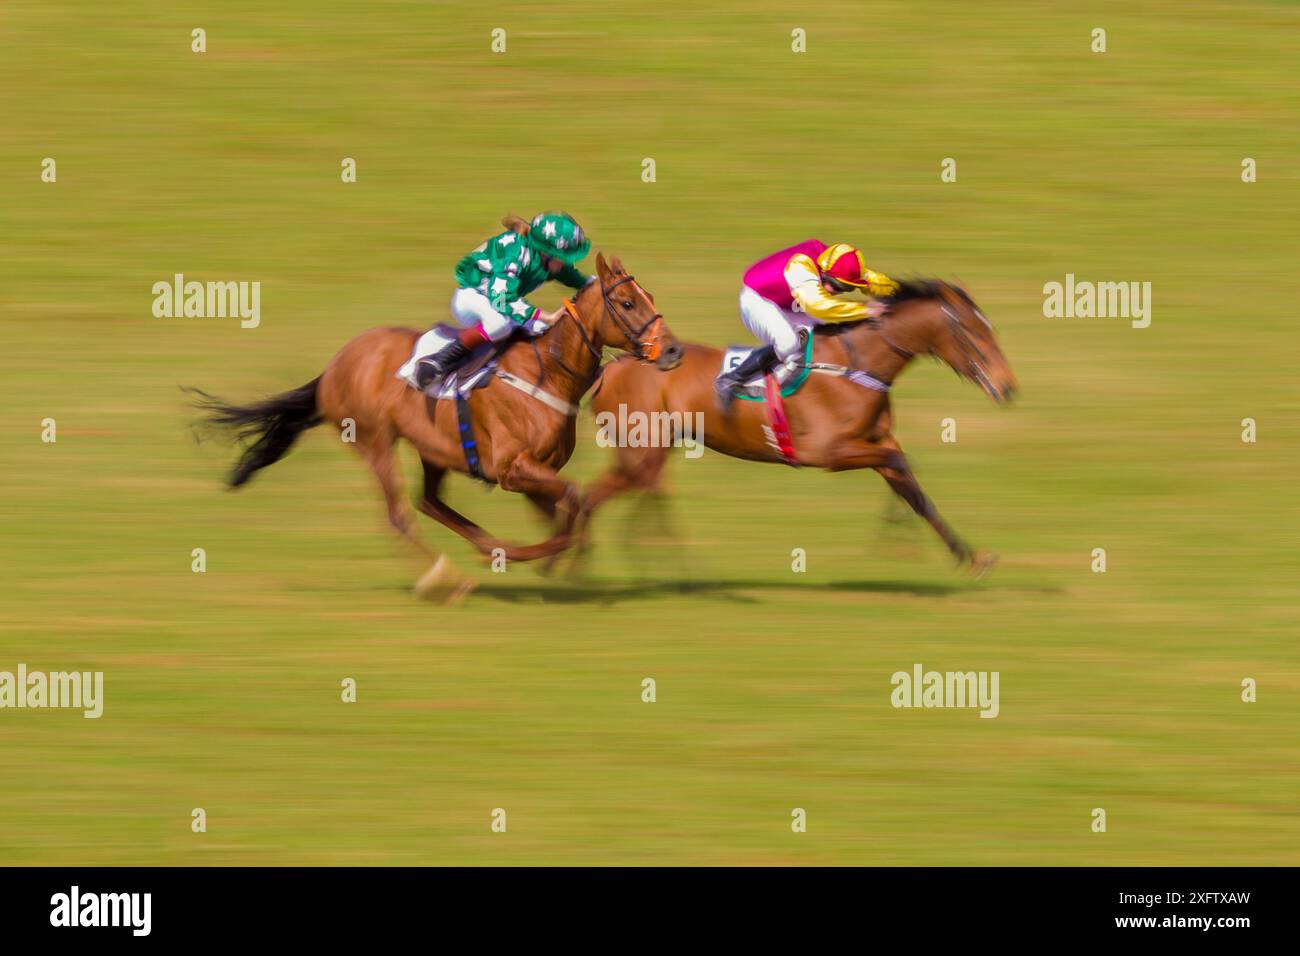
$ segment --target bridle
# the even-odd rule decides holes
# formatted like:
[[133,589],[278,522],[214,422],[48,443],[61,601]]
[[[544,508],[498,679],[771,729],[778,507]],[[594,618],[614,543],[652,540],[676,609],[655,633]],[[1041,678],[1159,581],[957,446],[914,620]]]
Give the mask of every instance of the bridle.
[[[989,391],[994,389],[985,368],[988,355],[973,341],[961,322],[960,318],[947,299],[948,291],[945,289],[940,292],[939,304],[948,321],[950,331],[972,377]],[[903,358],[909,360],[915,356],[916,352],[900,346],[890,339],[885,329],[885,324],[883,319],[876,324],[876,330],[886,345]],[[933,347],[929,353],[934,354]]]
[[[607,287],[602,279],[598,278],[605,312],[626,338],[634,347],[636,357],[646,361],[656,361],[662,352],[663,314],[656,312],[637,329],[617,309],[611,299],[611,293],[621,285],[630,282],[643,294],[648,301],[652,301],[647,293],[636,284],[633,276],[629,274],[620,277]],[[570,314],[577,320],[576,312],[570,310]],[[566,300],[565,306],[568,311],[571,303]]]
[[[662,352],[663,315],[657,312],[647,321],[637,328],[618,312],[611,298],[611,292],[623,283],[635,281],[633,275],[624,275],[607,287],[602,279],[598,278],[605,314],[611,319],[634,348],[636,357],[646,361],[656,361]],[[584,328],[574,300],[566,298],[562,304],[565,314],[560,319],[571,318],[584,347],[596,361],[598,370],[603,353]],[[562,368],[576,379],[583,377],[564,362],[553,342],[550,349],[551,356]],[[649,295],[638,284],[637,288],[651,302]]]
[[947,290],[942,293],[941,307],[948,318],[950,330],[973,378],[989,393],[996,395],[997,391],[986,371],[987,355],[971,337],[962,324],[959,317],[947,299]]

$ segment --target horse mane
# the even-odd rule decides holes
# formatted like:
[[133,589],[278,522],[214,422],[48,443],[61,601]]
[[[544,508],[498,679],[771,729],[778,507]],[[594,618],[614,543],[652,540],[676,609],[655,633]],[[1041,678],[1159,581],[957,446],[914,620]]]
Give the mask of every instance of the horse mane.
[[[958,285],[934,278],[911,278],[897,281],[897,289],[893,294],[878,298],[890,311],[907,302],[933,300],[940,297],[944,289],[950,289],[970,305],[974,306],[974,302],[966,291]],[[813,334],[817,336],[832,337],[842,334],[865,323],[869,324],[878,321],[870,318],[864,318],[846,322],[824,322],[813,326]]]
[[969,293],[955,282],[950,282],[936,278],[906,278],[898,283],[898,291],[892,295],[884,295],[883,302],[893,305],[915,299],[938,299],[946,288],[955,292],[966,302],[974,306],[976,300],[971,298]]

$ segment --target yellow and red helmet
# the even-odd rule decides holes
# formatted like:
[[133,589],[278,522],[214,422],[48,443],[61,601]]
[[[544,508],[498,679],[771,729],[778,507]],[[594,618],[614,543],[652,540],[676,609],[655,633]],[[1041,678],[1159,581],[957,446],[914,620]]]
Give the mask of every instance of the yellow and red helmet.
[[823,250],[817,257],[816,263],[822,275],[846,286],[857,288],[868,288],[871,283],[866,274],[868,270],[862,253],[853,246],[843,243],[836,243]]

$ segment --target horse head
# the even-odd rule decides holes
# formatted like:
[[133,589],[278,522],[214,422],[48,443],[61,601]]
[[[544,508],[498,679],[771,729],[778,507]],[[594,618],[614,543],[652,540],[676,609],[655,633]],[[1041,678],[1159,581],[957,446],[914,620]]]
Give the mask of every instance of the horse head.
[[897,352],[907,357],[917,354],[931,354],[949,365],[959,376],[977,384],[997,403],[1009,401],[1018,390],[1018,383],[1008,361],[997,342],[993,326],[966,291],[960,287],[940,280],[902,282],[896,294],[885,299],[886,313],[877,325],[886,342]]
[[661,371],[677,368],[682,359],[683,347],[655,307],[653,297],[625,270],[617,257],[608,262],[598,253],[596,259],[597,275],[575,300],[580,322],[597,347],[606,345],[627,351],[642,360],[654,362]]

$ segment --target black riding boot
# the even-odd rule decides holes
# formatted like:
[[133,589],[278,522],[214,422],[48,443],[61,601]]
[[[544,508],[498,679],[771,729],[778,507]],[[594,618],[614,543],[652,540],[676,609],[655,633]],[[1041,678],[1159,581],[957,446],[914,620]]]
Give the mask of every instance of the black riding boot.
[[719,376],[715,381],[715,387],[719,408],[725,413],[729,412],[737,391],[747,381],[756,375],[767,371],[776,358],[775,348],[769,344],[754,350],[735,368]]
[[443,378],[466,360],[472,351],[458,340],[454,339],[435,354],[424,359],[418,363],[415,375],[418,386],[423,390],[427,388],[436,381]]

